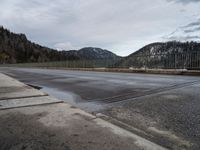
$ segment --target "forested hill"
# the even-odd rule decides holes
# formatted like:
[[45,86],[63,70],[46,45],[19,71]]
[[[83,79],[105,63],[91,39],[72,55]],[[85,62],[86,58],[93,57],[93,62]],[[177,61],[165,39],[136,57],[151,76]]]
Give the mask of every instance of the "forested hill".
[[80,50],[76,51],[77,50],[65,51],[59,51],[42,46],[41,46],[30,41],[26,38],[25,34],[18,34],[11,32],[3,27],[1,25],[0,30],[0,63],[17,63],[38,62],[59,61],[66,60],[70,60],[91,59],[118,59],[119,57],[113,53],[109,51],[98,48],[88,47],[89,48],[84,48]]
[[[120,66],[126,66],[128,67],[144,63],[144,59],[148,59],[149,63],[152,59],[152,61],[156,61],[155,60],[158,62],[162,61],[160,60],[165,61],[171,57],[175,54],[178,56],[185,56],[187,52],[188,56],[195,54],[196,56],[196,53],[200,54],[200,43],[196,42],[183,42],[171,41],[169,42],[161,43],[163,42],[152,43],[148,45],[145,46],[137,51],[126,57],[122,59],[115,65]],[[171,60],[167,60],[168,62],[173,61]],[[157,61],[156,59],[157,57]],[[149,64],[150,66],[150,63]]]

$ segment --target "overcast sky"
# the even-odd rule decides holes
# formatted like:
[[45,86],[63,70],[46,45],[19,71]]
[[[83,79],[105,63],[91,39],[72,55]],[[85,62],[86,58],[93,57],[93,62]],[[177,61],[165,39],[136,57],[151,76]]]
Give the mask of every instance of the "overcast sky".
[[110,50],[118,55],[125,56],[152,42],[174,40],[186,41],[191,40],[200,41],[200,0],[0,0],[0,24],[14,32],[19,33],[25,33],[30,40],[39,44],[53,48],[69,50],[70,49],[77,49],[88,46],[99,47]]

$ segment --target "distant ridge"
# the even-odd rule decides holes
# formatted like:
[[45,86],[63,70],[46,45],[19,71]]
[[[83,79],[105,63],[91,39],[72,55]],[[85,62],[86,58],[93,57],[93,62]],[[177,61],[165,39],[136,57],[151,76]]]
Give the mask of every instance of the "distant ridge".
[[113,53],[107,50],[104,50],[100,48],[96,48],[90,47],[84,48],[77,51],[76,50],[64,51],[57,51],[57,50],[38,45],[32,42],[27,39],[25,34],[18,34],[11,32],[7,29],[6,29],[2,26],[0,26],[0,62],[1,64],[6,63],[19,63],[40,62],[56,61],[71,60],[75,60],[88,59],[93,60],[100,59],[105,60],[103,59],[115,60],[119,58],[121,58],[120,57]]

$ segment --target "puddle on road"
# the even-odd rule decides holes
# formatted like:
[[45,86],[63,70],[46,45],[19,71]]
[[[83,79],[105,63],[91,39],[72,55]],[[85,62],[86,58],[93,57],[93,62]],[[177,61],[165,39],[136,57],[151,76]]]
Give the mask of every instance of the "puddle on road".
[[44,87],[42,87],[41,91],[42,91],[49,94],[51,96],[55,97],[64,101],[65,102],[82,109],[86,111],[92,113],[90,112],[94,112],[102,110],[106,107],[101,104],[99,104],[95,102],[89,102],[85,101],[79,96],[71,92],[66,91],[62,91],[58,89],[54,88]]

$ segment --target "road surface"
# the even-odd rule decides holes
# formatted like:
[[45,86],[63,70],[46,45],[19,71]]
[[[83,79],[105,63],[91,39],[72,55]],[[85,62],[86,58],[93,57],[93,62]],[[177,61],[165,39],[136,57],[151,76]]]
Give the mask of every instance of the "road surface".
[[160,146],[133,133],[100,118],[100,117],[92,115],[78,108],[62,102],[63,101],[48,95],[36,89],[26,85],[12,78],[0,73],[0,145],[0,149],[3,150],[84,150],[105,150],[122,149],[129,150],[150,150],[154,149],[159,150],[166,150],[166,148]]
[[0,71],[25,83],[41,87],[41,90],[46,92],[51,95],[59,98],[73,105],[81,108],[85,110],[96,114],[101,113],[111,118],[111,120],[140,135],[167,148],[174,149],[200,149],[200,77],[184,76],[160,75],[139,74],[129,73],[117,73],[95,72],[73,71],[42,69],[10,68],[1,68]]

